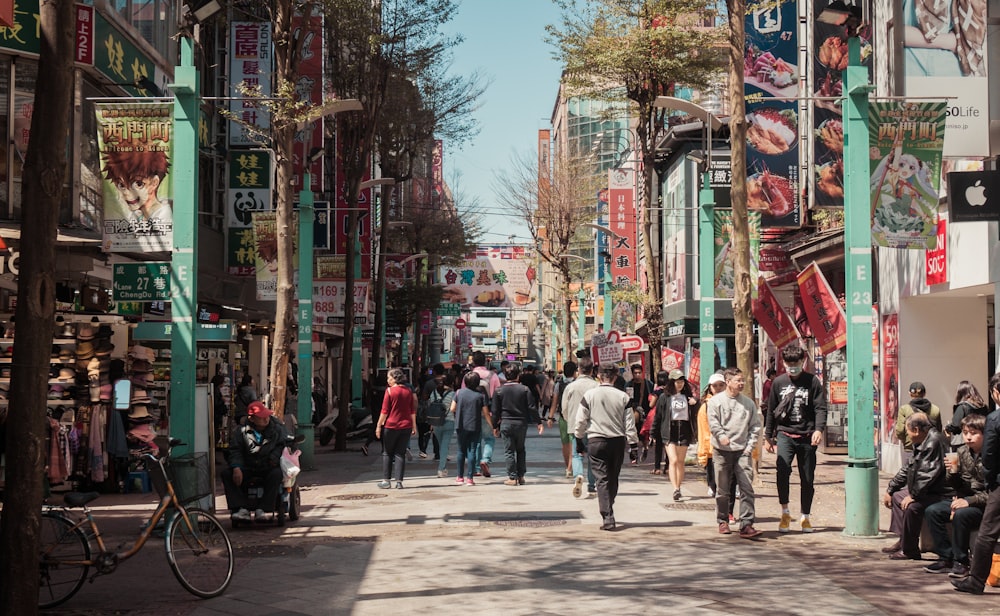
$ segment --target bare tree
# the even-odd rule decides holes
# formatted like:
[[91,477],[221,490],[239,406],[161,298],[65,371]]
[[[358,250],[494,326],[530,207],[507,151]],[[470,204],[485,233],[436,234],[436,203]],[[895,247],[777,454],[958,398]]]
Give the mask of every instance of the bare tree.
[[[592,203],[601,183],[599,176],[594,173],[595,163],[592,157],[560,157],[553,160],[551,169],[539,169],[536,155],[514,156],[508,169],[497,173],[494,179],[494,188],[499,203],[523,219],[526,223],[536,247],[537,256],[552,266],[558,274],[561,282],[561,297],[567,317],[563,322],[564,358],[571,355],[571,323],[574,315],[571,306],[574,298],[569,288],[576,268],[571,260],[571,249],[582,226],[593,221],[593,209],[585,206]],[[584,327],[584,323],[577,323],[578,328]]]
[[0,613],[25,615],[38,614],[38,556],[44,469],[47,463],[45,407],[55,308],[55,251],[59,208],[66,197],[67,151],[73,94],[74,14],[73,3],[59,0],[44,0],[39,4],[40,74],[47,76],[37,81],[29,142],[23,172],[23,203],[31,205],[23,208],[18,299],[15,315],[16,328],[22,332],[14,351],[7,421],[7,440],[5,500],[0,523]]
[[707,0],[555,0],[563,10],[562,25],[547,27],[549,38],[565,66],[564,83],[575,95],[599,100],[631,102],[635,119],[636,147],[642,166],[641,201],[648,207],[642,220],[646,297],[641,308],[646,319],[654,369],[659,369],[661,344],[663,332],[661,275],[660,266],[650,241],[655,220],[655,142],[665,126],[665,112],[654,107],[656,96],[668,94],[677,84],[705,88],[721,69],[723,56],[719,50],[723,33],[711,26],[715,3]]

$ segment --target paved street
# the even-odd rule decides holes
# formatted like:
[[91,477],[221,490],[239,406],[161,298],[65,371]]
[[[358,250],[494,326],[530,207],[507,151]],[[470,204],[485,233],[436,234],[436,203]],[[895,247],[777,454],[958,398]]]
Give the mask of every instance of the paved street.
[[[184,591],[169,572],[159,539],[112,575],[100,578],[51,614],[180,614],[196,616],[367,615],[398,613],[477,614],[568,614],[572,613],[657,614],[793,614],[1000,613],[1000,593],[991,589],[981,598],[952,592],[946,576],[923,573],[921,563],[888,561],[878,550],[891,539],[850,539],[841,534],[844,515],[843,456],[822,456],[813,515],[817,533],[778,535],[773,460],[767,455],[758,500],[758,528],[766,532],[758,541],[719,535],[700,469],[690,469],[683,502],[674,504],[666,478],[650,475],[651,462],[625,471],[616,509],[618,531],[600,532],[596,498],[574,499],[563,471],[557,434],[548,431],[543,437],[529,437],[527,486],[504,487],[502,465],[493,465],[499,473],[473,487],[455,486],[453,464],[446,479],[436,478],[436,462],[417,458],[408,467],[404,490],[379,490],[380,457],[362,457],[355,441],[348,452],[333,453],[330,447],[317,448],[319,470],[302,473],[304,518],[284,528],[259,527],[234,531],[231,536],[238,555],[236,579],[224,597],[199,601]],[[113,535],[131,532],[155,499],[149,495],[108,496],[100,498],[102,521],[112,516]],[[882,528],[888,526],[888,511],[883,510]],[[793,485],[793,515],[798,492]]]

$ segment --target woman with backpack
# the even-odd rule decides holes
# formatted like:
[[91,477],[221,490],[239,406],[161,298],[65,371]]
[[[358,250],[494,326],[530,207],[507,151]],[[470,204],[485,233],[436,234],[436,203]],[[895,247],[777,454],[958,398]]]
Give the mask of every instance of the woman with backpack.
[[[437,476],[442,478],[448,476],[447,469],[448,456],[452,437],[455,432],[455,415],[451,408],[455,395],[454,380],[451,372],[446,372],[443,378],[436,389],[431,392],[428,402],[427,417],[431,424],[431,428],[439,444],[439,460]],[[438,420],[438,416],[443,418]]]

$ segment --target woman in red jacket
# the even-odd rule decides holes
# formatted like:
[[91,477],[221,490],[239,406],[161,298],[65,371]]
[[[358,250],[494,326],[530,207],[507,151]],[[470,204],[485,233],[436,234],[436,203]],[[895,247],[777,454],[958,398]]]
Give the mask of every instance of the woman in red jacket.
[[389,371],[387,379],[388,387],[385,394],[381,411],[375,433],[376,438],[383,438],[383,480],[377,485],[384,490],[391,487],[391,479],[395,468],[395,487],[401,490],[405,466],[405,458],[410,436],[416,434],[417,397],[406,381],[405,373],[399,367]]

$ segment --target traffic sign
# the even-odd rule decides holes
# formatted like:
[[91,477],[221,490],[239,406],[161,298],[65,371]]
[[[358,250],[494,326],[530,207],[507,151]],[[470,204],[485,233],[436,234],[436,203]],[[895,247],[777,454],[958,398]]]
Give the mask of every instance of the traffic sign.
[[146,262],[144,263],[120,263],[114,265],[113,274],[113,301],[170,301],[170,262]]
[[461,318],[457,318],[454,324],[454,325],[456,329],[461,330],[465,328],[467,324],[465,320]]
[[458,317],[461,313],[461,304],[456,302],[441,302],[435,312],[439,316],[451,316]]

